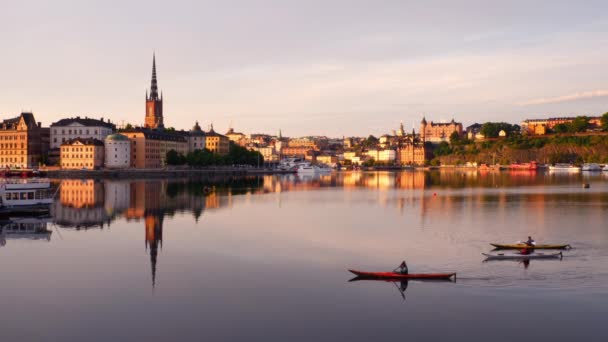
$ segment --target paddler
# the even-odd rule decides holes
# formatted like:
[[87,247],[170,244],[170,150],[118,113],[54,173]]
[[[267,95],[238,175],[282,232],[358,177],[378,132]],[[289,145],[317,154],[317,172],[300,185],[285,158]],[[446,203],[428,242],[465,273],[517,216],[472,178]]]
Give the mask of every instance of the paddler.
[[531,236],[528,236],[528,240],[523,243],[529,248],[525,248],[521,250],[521,254],[527,255],[532,253],[535,245],[537,244]]
[[408,274],[408,269],[407,265],[405,261],[401,261],[403,262],[398,267],[393,270],[394,272],[398,272],[397,271],[402,274]]

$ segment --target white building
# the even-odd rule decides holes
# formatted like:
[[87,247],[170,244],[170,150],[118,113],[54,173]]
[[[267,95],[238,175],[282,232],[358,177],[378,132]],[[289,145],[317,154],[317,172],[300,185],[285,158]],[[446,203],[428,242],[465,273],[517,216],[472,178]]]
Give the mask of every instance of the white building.
[[78,116],[74,118],[68,118],[57,121],[50,126],[50,149],[60,148],[61,144],[72,139],[80,138],[83,139],[88,139],[90,138],[104,141],[105,137],[113,133],[116,129],[115,125],[103,119],[99,120],[86,117],[82,118]]
[[391,162],[396,160],[396,152],[395,150],[387,149],[385,150],[378,151],[378,157],[377,161],[384,162]]
[[126,136],[121,134],[111,134],[106,137],[104,142],[105,152],[105,168],[127,168],[130,166],[131,156],[131,143],[130,139]]
[[202,130],[197,120],[193,129],[189,132],[188,139],[188,152],[192,152],[196,150],[203,150],[206,145],[206,139],[205,134]]

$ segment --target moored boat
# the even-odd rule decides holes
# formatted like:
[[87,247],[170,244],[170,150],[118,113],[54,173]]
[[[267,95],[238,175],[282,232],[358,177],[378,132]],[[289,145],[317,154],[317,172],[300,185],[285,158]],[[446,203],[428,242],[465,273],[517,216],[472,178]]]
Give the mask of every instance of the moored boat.
[[350,272],[363,279],[370,279],[393,280],[413,279],[440,280],[448,280],[456,277],[456,273],[440,273],[408,274],[404,274],[392,272],[366,272],[354,270],[349,269],[349,273]]
[[505,244],[489,243],[497,249],[519,249],[517,250],[526,249],[568,249],[572,247],[568,244],[537,244],[533,246],[530,246],[526,244],[522,243],[509,244]]
[[556,163],[556,164],[549,166],[549,171],[554,172],[577,172],[581,171],[581,168],[577,166],[570,164],[560,163]]
[[512,254],[502,254],[504,253],[494,254],[482,253],[487,259],[494,260],[519,260],[542,259],[553,259],[557,258],[561,259],[563,256],[562,252],[558,252],[554,253],[543,253],[521,254],[514,253]]
[[52,189],[49,181],[44,179],[37,179],[35,180],[6,180],[0,183],[0,214],[7,214],[5,213],[16,214],[21,213],[25,215],[32,214],[48,211],[50,206],[54,200],[55,191]]
[[586,171],[591,172],[602,171],[602,167],[598,164],[594,163],[586,163],[582,165],[581,171]]
[[531,161],[533,162],[525,163],[514,163],[510,164],[508,168],[511,170],[522,170],[533,171],[537,170],[539,164],[535,161]]

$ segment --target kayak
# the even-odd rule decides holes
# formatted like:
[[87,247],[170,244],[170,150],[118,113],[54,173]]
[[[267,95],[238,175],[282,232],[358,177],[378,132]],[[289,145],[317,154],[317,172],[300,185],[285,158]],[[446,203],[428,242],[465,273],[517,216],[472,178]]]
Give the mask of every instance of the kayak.
[[538,244],[533,246],[529,246],[525,244],[521,243],[513,244],[501,244],[489,243],[493,246],[498,249],[568,249],[572,247],[568,244],[556,244],[552,245],[548,244]]
[[481,253],[488,258],[486,259],[501,260],[520,260],[539,259],[543,259],[562,258],[563,256],[562,252],[557,253],[550,253],[546,254],[544,253],[522,254],[493,254]]
[[380,279],[397,280],[420,279],[425,279],[429,280],[433,279],[440,280],[448,280],[456,277],[456,273],[437,273],[415,274],[404,274],[392,272],[365,272],[354,270],[349,270],[350,272],[361,278],[370,279]]

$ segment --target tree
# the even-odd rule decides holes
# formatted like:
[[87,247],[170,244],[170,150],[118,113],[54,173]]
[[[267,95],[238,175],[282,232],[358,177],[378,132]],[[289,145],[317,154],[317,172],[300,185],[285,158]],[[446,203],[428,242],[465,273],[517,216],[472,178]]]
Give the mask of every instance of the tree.
[[553,127],[553,131],[556,133],[566,133],[570,131],[569,125],[564,123],[559,123],[561,124],[558,124]]
[[608,112],[602,115],[600,120],[602,129],[604,131],[608,131]]
[[183,165],[186,161],[185,157],[183,155],[172,149],[173,150],[169,150],[166,154],[166,164],[169,165]]
[[520,126],[507,123],[503,122],[486,122],[481,126],[480,132],[484,137],[489,138],[497,138],[499,135],[499,131],[504,130],[507,134],[507,136],[511,136],[511,135],[519,133],[520,129]]
[[585,132],[587,129],[589,125],[589,118],[585,116],[577,116],[570,124],[570,131],[573,133],[581,132]]
[[435,156],[439,156],[451,154],[453,150],[452,149],[448,143],[444,141],[443,141],[435,148],[434,153]]
[[128,123],[125,127],[124,129],[127,130],[132,130],[134,128],[132,124]]

